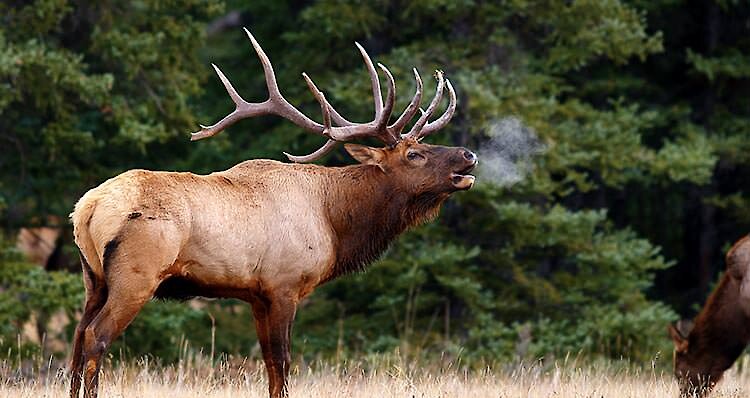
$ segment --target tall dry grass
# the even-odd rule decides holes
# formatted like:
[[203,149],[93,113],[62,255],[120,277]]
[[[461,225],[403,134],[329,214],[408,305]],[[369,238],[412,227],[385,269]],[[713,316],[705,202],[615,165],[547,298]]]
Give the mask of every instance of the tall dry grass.
[[[397,397],[493,397],[497,398],[526,397],[610,397],[614,398],[677,397],[677,385],[668,372],[653,369],[641,370],[606,362],[581,366],[575,363],[505,366],[501,369],[467,370],[454,363],[421,366],[391,359],[364,363],[348,363],[336,366],[318,363],[295,367],[291,376],[290,393],[291,397],[374,397],[378,398]],[[179,397],[214,398],[267,397],[265,373],[262,363],[254,361],[222,360],[214,367],[209,359],[198,356],[169,366],[159,366],[145,359],[132,363],[106,366],[100,382],[102,397],[142,397],[146,398]],[[0,398],[66,397],[69,380],[64,369],[51,360],[45,364],[15,367],[8,361],[0,362]],[[746,397],[750,392],[750,374],[745,370],[749,362],[747,357],[729,371],[712,396],[717,397]]]

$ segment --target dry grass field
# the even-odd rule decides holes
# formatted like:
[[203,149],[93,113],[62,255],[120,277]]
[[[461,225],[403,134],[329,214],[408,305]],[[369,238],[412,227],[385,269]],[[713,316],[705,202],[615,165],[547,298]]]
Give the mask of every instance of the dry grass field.
[[[609,397],[616,398],[677,397],[677,386],[669,373],[655,370],[643,371],[620,369],[607,365],[595,365],[583,367],[571,365],[544,365],[518,366],[504,370],[462,371],[453,366],[429,370],[416,366],[407,366],[391,363],[367,371],[357,364],[334,366],[317,365],[294,369],[290,390],[291,397],[374,397],[378,398],[401,397],[493,397],[497,398],[526,397],[584,397],[588,398]],[[165,367],[154,366],[145,360],[125,366],[107,366],[102,379],[101,397],[142,397],[146,398],[179,397],[214,398],[267,397],[263,365],[255,362],[223,362],[215,367],[193,361]],[[68,378],[63,370],[49,365],[33,370],[22,370],[11,367],[7,362],[0,365],[0,398],[67,397]],[[729,372],[711,397],[746,397],[750,392],[750,374],[745,370],[747,358]]]

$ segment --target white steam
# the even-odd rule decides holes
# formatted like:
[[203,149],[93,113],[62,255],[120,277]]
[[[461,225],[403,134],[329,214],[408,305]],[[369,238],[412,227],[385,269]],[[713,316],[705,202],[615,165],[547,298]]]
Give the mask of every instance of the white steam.
[[477,171],[480,181],[486,181],[504,187],[509,187],[523,180],[533,169],[532,157],[546,151],[547,147],[538,138],[533,130],[525,125],[516,117],[507,117],[495,122],[491,123],[488,134],[490,138],[478,151],[479,165]]

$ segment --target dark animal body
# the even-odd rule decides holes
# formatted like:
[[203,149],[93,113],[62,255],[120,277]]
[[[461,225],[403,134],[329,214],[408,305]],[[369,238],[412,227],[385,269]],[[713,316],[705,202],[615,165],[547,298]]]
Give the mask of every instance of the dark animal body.
[[684,322],[669,326],[669,332],[675,345],[674,360],[674,371],[680,385],[681,397],[705,397],[721,379],[725,371],[731,367],[750,342],[750,237],[745,237],[736,243],[726,255],[726,270],[718,285],[709,297],[705,305],[693,322]]
[[[205,127],[192,138],[205,138],[244,118],[270,113],[280,115],[304,128],[330,138],[322,148],[309,156],[289,156],[295,163],[315,160],[342,140],[372,136],[387,144],[382,149],[347,143],[346,151],[361,164],[343,167],[325,167],[308,164],[291,164],[268,160],[248,160],[225,171],[204,175],[185,173],[132,170],[115,177],[86,193],[76,205],[72,217],[76,243],[80,248],[86,294],[84,313],[75,333],[71,366],[71,397],[77,397],[83,381],[85,397],[96,397],[102,355],[135,317],[145,303],[155,297],[183,299],[196,296],[242,299],[251,305],[257,334],[269,378],[270,397],[286,396],[292,325],[299,302],[318,286],[341,275],[361,270],[378,257],[402,231],[436,217],[442,203],[453,193],[471,188],[475,178],[468,174],[478,163],[475,154],[463,148],[429,145],[420,142],[422,138],[446,125],[455,109],[455,92],[439,72],[436,96],[406,135],[400,132],[418,109],[422,86],[417,73],[417,94],[395,124],[387,125],[394,104],[395,86],[388,70],[381,66],[390,80],[387,101],[383,105],[377,76],[368,55],[360,48],[371,75],[376,117],[372,123],[357,124],[344,120],[331,106],[307,77],[308,83],[324,114],[324,124],[318,124],[300,113],[280,96],[269,60],[248,32],[264,68],[270,99],[257,105],[243,101],[217,67],[217,71],[238,108],[214,126]],[[446,86],[451,98],[447,111],[435,121],[428,122]]]

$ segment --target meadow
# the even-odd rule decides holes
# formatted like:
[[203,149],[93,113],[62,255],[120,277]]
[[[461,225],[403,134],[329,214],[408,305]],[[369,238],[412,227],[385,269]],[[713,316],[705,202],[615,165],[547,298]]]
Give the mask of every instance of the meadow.
[[[546,363],[503,365],[470,371],[454,361],[439,367],[434,363],[424,366],[380,359],[375,361],[346,363],[335,365],[320,363],[296,364],[292,372],[289,396],[298,398],[339,397],[376,397],[380,398],[423,397],[551,397],[568,398],[579,397],[604,398],[678,397],[678,388],[668,370],[654,368],[640,369],[629,366],[618,366],[616,362],[580,365],[575,360]],[[139,397],[150,398],[173,397],[220,398],[239,397],[267,397],[267,386],[262,362],[234,359],[218,361],[214,367],[208,358],[198,356],[169,366],[157,365],[146,359],[115,365],[108,363],[101,378],[101,397]],[[0,365],[0,398],[49,397],[67,397],[69,381],[64,368],[53,360],[44,364],[38,363],[31,368],[13,366],[9,360]],[[746,356],[730,369],[711,397],[744,397],[750,390],[750,373],[747,368],[750,357]]]

